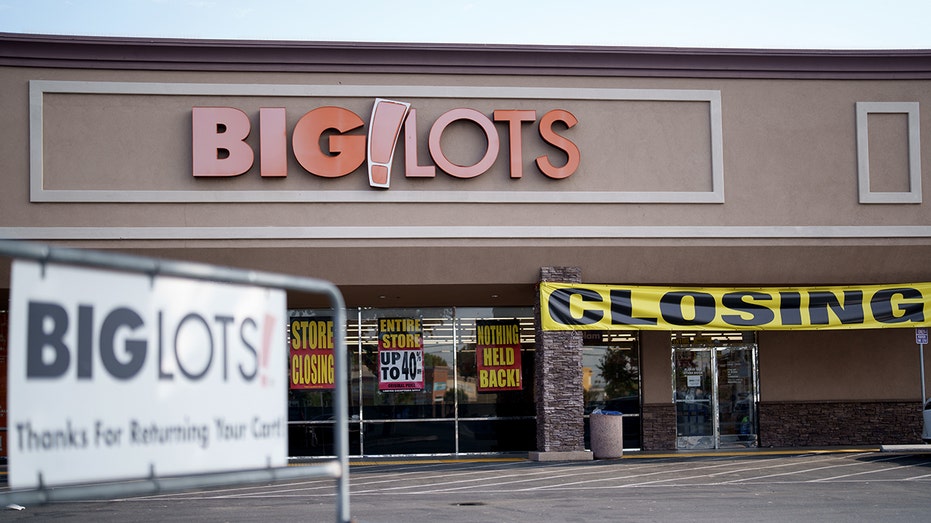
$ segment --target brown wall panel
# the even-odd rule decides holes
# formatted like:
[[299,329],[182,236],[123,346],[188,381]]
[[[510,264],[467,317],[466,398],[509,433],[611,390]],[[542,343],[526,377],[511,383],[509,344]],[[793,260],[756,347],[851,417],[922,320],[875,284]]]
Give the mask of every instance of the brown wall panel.
[[877,400],[916,400],[920,397],[919,350],[915,342],[913,329],[888,329],[884,330],[802,332],[798,331],[768,331],[759,334],[760,386],[761,402],[796,401]]
[[672,404],[672,386],[671,373],[672,366],[670,334],[666,332],[642,331],[640,335],[641,353],[642,400],[643,404]]

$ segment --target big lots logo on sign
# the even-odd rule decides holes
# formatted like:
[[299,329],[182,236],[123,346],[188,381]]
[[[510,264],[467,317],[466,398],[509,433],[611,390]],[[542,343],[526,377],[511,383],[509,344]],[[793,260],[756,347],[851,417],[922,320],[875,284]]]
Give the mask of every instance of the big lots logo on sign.
[[[488,171],[500,154],[500,139],[494,122],[506,123],[509,140],[509,178],[521,178],[523,174],[522,128],[524,124],[535,125],[543,142],[557,149],[566,162],[556,166],[546,154],[535,157],[535,165],[542,174],[553,179],[567,178],[577,170],[581,156],[578,146],[555,130],[573,128],[578,122],[574,115],[563,109],[550,110],[538,118],[535,110],[495,110],[491,118],[474,109],[459,108],[446,111],[433,122],[429,132],[428,149],[434,164],[418,165],[417,112],[408,102],[375,99],[367,134],[357,132],[366,124],[360,116],[346,108],[327,106],[311,109],[298,120],[292,131],[291,144],[295,159],[308,173],[325,178],[342,177],[358,169],[366,160],[370,186],[389,189],[392,160],[403,127],[405,154],[405,176],[409,178],[431,178],[436,176],[436,167],[455,178],[474,178]],[[256,151],[245,141],[253,128],[249,118],[241,109],[227,107],[193,107],[192,115],[193,176],[198,177],[218,177],[239,176],[253,167]],[[288,173],[286,109],[282,108],[259,108],[259,141],[260,173],[262,177],[285,177]],[[480,160],[472,165],[458,165],[449,159],[442,149],[442,134],[452,123],[461,121],[473,122],[484,136],[487,146]]]
[[10,485],[22,487],[149,476],[206,472],[286,464],[287,419],[284,378],[279,370],[286,367],[284,350],[285,300],[283,291],[120,273],[17,261],[13,266],[11,294],[9,380],[10,395],[9,426]]

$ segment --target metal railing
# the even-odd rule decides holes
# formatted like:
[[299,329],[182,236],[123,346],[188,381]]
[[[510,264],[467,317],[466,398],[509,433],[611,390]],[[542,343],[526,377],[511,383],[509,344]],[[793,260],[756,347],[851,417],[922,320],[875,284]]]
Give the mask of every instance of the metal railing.
[[101,268],[158,276],[169,276],[206,281],[263,287],[326,295],[332,305],[334,322],[334,369],[335,375],[334,406],[335,422],[334,427],[335,459],[312,466],[270,468],[169,477],[145,477],[130,481],[54,487],[41,486],[35,489],[0,491],[0,506],[15,503],[39,503],[88,499],[115,498],[288,479],[315,477],[331,477],[336,479],[336,521],[350,522],[349,497],[348,425],[348,360],[345,349],[346,315],[342,294],[332,283],[319,279],[217,266],[199,263],[167,260],[98,251],[56,247],[11,240],[0,240],[0,256],[52,263]]

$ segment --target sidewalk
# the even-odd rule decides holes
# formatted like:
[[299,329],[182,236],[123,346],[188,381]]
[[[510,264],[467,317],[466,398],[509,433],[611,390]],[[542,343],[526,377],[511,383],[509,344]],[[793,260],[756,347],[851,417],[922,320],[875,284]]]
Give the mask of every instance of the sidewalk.
[[[819,454],[834,454],[876,452],[918,454],[931,453],[931,444],[913,444],[911,445],[897,445],[822,447],[761,448],[653,451],[625,450],[622,457],[612,460],[599,459],[594,461],[613,461],[631,459],[674,459],[745,456],[781,456]],[[350,458],[350,466],[387,465],[401,465],[431,463],[436,464],[451,463],[496,463],[530,461],[527,453],[510,453],[509,454],[479,455],[409,456],[371,457],[362,457]],[[315,460],[299,461],[291,461],[291,466],[313,463]]]

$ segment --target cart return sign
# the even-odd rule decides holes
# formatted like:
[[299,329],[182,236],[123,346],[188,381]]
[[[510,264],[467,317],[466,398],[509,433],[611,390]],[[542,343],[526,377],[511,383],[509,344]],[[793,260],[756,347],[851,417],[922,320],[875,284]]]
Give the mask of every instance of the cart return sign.
[[18,489],[143,477],[191,474],[287,465],[286,359],[285,346],[286,307],[284,291],[133,274],[18,261],[13,264],[9,327],[9,485]]

